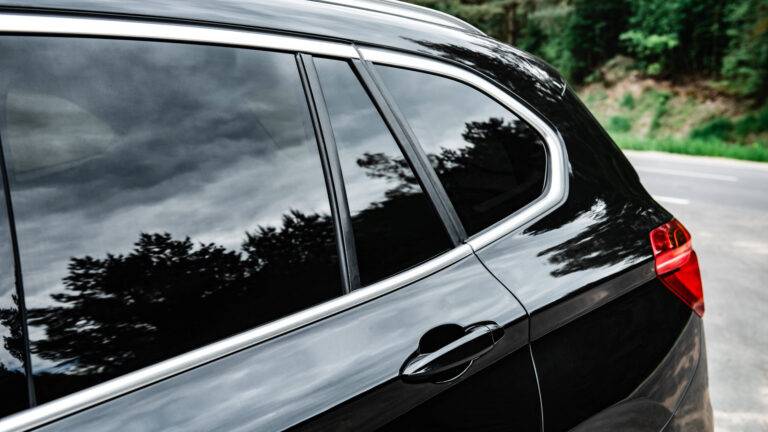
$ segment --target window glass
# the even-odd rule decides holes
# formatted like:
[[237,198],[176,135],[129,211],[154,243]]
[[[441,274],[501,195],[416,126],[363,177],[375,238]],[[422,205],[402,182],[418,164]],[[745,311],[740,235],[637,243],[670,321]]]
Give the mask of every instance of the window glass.
[[29,317],[31,345],[38,400],[45,401],[202,346],[336,296],[342,292],[334,232],[318,151],[294,56],[290,54],[189,44],[69,38],[5,37],[0,40],[0,119],[0,132],[7,152]]
[[450,242],[442,224],[383,120],[348,63],[329,59],[315,59],[324,97],[331,119],[332,127],[339,154],[352,220],[357,252],[361,283],[366,285],[411,267],[450,248]]
[[6,201],[2,178],[0,176],[0,417],[25,409],[28,405],[26,377],[24,366],[25,351],[21,315],[19,307],[19,299],[16,292],[12,246]]
[[468,233],[472,235],[493,224],[525,206],[540,196],[545,183],[546,165],[544,140],[530,125],[489,97],[473,88],[453,80],[430,74],[392,67],[377,66],[378,71],[401,111],[407,118],[422,147],[427,154]]

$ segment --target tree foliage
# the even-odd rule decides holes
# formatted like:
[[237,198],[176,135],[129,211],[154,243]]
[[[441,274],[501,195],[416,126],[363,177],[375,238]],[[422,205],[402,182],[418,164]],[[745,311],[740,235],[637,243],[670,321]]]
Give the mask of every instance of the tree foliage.
[[635,57],[641,70],[649,75],[678,79],[692,75],[723,81],[725,88],[736,94],[761,100],[768,95],[768,0],[461,0],[409,0],[412,2],[453,14],[473,24],[491,36],[513,44],[545,59],[576,83],[586,80],[596,68],[609,59],[620,54]]

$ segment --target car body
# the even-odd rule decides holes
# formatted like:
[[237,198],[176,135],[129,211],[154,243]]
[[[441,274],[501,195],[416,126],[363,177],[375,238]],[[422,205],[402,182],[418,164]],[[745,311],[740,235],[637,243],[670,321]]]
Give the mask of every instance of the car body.
[[570,430],[711,430],[700,284],[688,232],[645,191],[631,165],[556,71],[536,58],[491,39],[456,18],[391,1],[309,1],[114,2],[0,1],[3,176],[1,323],[4,339],[0,430]]

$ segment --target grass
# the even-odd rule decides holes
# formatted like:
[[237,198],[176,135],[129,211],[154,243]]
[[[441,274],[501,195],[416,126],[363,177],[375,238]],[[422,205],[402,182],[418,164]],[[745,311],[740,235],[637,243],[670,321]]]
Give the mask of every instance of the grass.
[[621,148],[636,150],[648,150],[691,155],[712,156],[763,162],[768,162],[768,103],[751,112],[734,117],[713,114],[706,110],[721,109],[718,105],[706,108],[692,95],[676,94],[670,90],[647,88],[634,94],[627,90],[620,97],[614,92],[610,95],[601,87],[590,87],[584,95],[585,104],[595,113],[596,117]]
[[730,144],[719,140],[690,138],[686,139],[668,138],[642,138],[624,134],[614,134],[613,139],[622,149],[653,151],[705,156],[713,156],[763,162],[768,162],[768,145],[757,142],[751,145]]

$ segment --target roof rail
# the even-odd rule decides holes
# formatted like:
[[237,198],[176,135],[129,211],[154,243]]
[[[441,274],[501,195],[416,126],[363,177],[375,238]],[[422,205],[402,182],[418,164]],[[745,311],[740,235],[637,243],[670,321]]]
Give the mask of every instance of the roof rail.
[[317,2],[331,4],[388,14],[450,27],[478,34],[485,35],[482,31],[460,19],[446,13],[421,6],[396,0],[310,0]]

